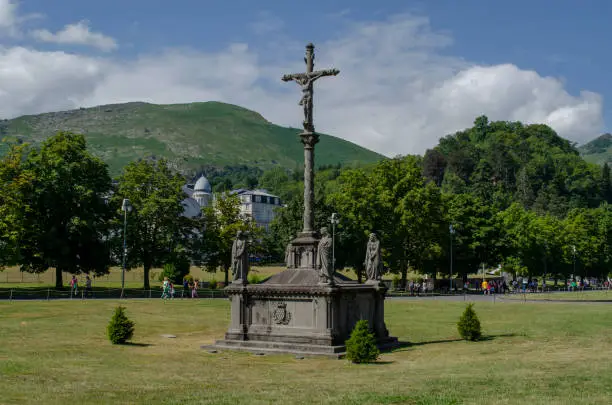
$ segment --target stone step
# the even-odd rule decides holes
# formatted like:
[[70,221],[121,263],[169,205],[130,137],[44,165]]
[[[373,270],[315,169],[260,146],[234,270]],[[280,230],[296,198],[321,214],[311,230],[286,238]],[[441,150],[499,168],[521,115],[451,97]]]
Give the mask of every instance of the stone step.
[[295,344],[278,342],[246,341],[218,340],[212,345],[206,346],[202,346],[203,349],[210,350],[238,350],[258,353],[260,352],[270,354],[290,354],[308,356],[323,356],[335,358],[340,358],[344,356],[346,350],[344,345],[338,346],[327,346],[303,344]]

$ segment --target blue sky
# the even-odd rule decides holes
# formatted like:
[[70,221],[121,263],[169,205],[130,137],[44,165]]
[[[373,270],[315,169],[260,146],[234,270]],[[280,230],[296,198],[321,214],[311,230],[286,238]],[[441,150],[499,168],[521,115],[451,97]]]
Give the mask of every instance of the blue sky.
[[[107,0],[103,2],[68,0],[0,0],[0,25],[4,50],[0,57],[0,99],[14,100],[10,107],[0,107],[0,115],[7,116],[107,103],[140,100],[162,103],[216,100],[235,103],[258,111],[271,121],[284,125],[299,126],[298,90],[276,79],[290,69],[301,69],[302,46],[312,40],[317,46],[317,67],[339,67],[341,75],[317,84],[315,124],[319,130],[337,135],[390,155],[397,153],[421,153],[445,134],[470,126],[475,116],[485,113],[494,119],[546,122],[563,135],[582,144],[608,129],[612,118],[612,110],[605,101],[612,97],[612,88],[606,72],[610,57],[602,45],[612,32],[608,19],[612,14],[612,3],[604,1],[517,1],[454,0],[361,2],[347,1],[312,1],[305,3],[282,1],[199,1]],[[59,35],[69,24],[81,27],[68,35]],[[14,70],[3,76],[2,65]]]

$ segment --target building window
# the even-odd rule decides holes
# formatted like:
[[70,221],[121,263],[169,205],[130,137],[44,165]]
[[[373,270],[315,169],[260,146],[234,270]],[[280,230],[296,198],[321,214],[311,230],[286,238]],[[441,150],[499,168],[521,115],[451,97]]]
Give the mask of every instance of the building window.
[[260,203],[261,201],[261,196],[257,195],[255,197],[255,201],[256,203]]
[[267,196],[261,196],[262,203],[266,203],[266,204],[268,203],[268,199]]

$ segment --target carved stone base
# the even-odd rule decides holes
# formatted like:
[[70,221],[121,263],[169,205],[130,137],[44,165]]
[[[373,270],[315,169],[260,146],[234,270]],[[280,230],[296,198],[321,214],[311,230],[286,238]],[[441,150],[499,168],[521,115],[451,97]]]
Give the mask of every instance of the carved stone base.
[[345,342],[349,337],[356,322],[361,319],[368,320],[382,350],[398,346],[397,339],[389,336],[384,320],[384,302],[386,291],[384,286],[368,284],[360,284],[337,275],[333,285],[320,285],[318,272],[308,269],[289,269],[273,276],[261,284],[251,284],[244,286],[230,285],[225,289],[231,300],[231,323],[224,340],[217,341],[212,347],[219,349],[229,349],[276,353],[293,353],[307,355],[322,355],[334,357],[342,357],[345,351]]

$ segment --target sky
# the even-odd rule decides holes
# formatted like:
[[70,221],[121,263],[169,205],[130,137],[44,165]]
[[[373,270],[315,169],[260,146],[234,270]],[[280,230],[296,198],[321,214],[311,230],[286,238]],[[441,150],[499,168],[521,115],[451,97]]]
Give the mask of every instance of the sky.
[[298,128],[301,124],[300,91],[296,84],[280,81],[282,74],[304,71],[304,47],[309,41],[315,43],[315,69],[338,68],[341,74],[316,81],[314,123],[317,131],[332,134],[389,156],[419,153],[436,145],[440,137],[472,126],[475,117],[484,114],[491,119],[548,124],[562,136],[582,145],[610,128],[612,109],[605,101],[612,97],[612,84],[604,67],[612,66],[612,56],[604,45],[612,35],[612,2],[601,0],[516,0],[509,2],[482,0],[387,0],[378,2],[313,0],[307,2],[234,0],[116,0],[94,1],[72,0],[0,0],[0,118],[139,100],[159,104],[218,100],[255,110],[274,123]]

